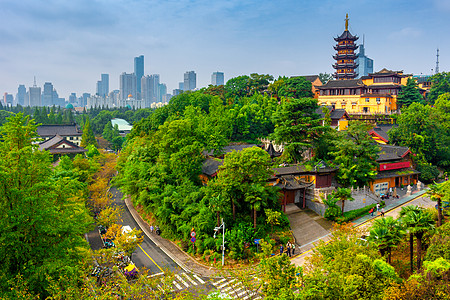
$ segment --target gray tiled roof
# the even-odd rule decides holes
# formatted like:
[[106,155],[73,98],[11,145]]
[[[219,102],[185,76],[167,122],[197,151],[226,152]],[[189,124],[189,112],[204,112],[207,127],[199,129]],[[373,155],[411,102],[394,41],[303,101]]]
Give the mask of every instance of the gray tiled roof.
[[402,158],[409,150],[409,148],[408,147],[404,147],[388,145],[384,145],[380,144],[381,145],[377,145],[382,149],[379,153],[379,158],[378,156],[377,162],[387,161],[398,160]]
[[321,89],[340,88],[356,88],[363,87],[365,86],[362,80],[360,79],[350,79],[348,80],[330,80],[324,85],[320,86],[316,86],[316,88]]
[[218,171],[219,166],[223,165],[223,160],[211,159],[207,159],[203,162],[202,169],[202,173],[207,175],[210,176],[211,176]]
[[44,137],[51,137],[57,135],[57,134],[63,137],[68,136],[82,136],[82,132],[75,123],[72,125],[41,125],[37,127],[37,132],[39,136]]

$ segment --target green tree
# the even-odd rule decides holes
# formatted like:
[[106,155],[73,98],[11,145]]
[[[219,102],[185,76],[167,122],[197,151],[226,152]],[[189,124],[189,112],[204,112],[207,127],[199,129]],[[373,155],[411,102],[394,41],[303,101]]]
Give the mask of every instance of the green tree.
[[344,209],[345,201],[353,201],[354,199],[352,196],[351,190],[349,188],[339,187],[334,192],[336,198],[340,201],[341,201],[341,206],[342,216],[344,216]]
[[446,194],[450,192],[448,181],[438,184],[434,183],[434,184],[429,186],[429,191],[428,189],[427,194],[430,198],[432,200],[437,202],[438,218],[438,220],[437,227],[441,226],[443,217],[442,214],[442,201]]
[[312,89],[312,85],[310,81],[306,80],[303,76],[298,76],[289,78],[285,77],[281,77],[270,85],[269,89],[276,93],[277,97],[281,97],[298,98],[296,99],[304,98],[308,98],[313,97]]
[[84,123],[82,138],[80,145],[82,147],[87,147],[88,145],[92,145],[96,147],[98,147],[95,137],[90,125],[90,121],[88,117],[85,124]]
[[406,86],[402,86],[402,88],[397,98],[397,103],[399,104],[399,108],[404,107],[406,107],[415,102],[419,103],[424,104],[425,100],[423,96],[420,93],[416,80],[413,78],[408,78]]
[[316,112],[318,107],[317,100],[312,98],[293,99],[284,99],[273,116],[273,122],[275,125],[274,133],[269,137],[278,144],[283,144],[284,148],[283,156],[289,161],[297,162],[302,161],[302,156],[303,152],[311,147],[314,141],[320,137],[324,130],[320,116]]
[[378,163],[376,161],[380,149],[368,134],[369,125],[358,122],[351,122],[347,131],[340,131],[340,138],[335,141],[336,150],[332,152],[335,162],[339,167],[337,178],[338,182],[344,187],[359,187],[367,185],[370,182],[376,178]]
[[436,74],[431,77],[430,80],[432,83],[432,85],[429,93],[427,99],[429,103],[434,104],[440,95],[450,92],[450,72],[442,72],[437,74]]
[[326,84],[329,81],[333,79],[333,76],[331,74],[327,74],[326,72],[324,73],[319,73],[319,78],[322,83],[322,84]]
[[301,268],[292,264],[288,256],[284,255],[279,255],[267,259],[263,259],[260,265],[262,286],[261,291],[265,299],[294,299],[295,297],[293,290],[300,286],[299,278],[298,274],[302,272]]
[[270,209],[265,209],[266,218],[266,222],[271,225],[271,230],[273,234],[273,229],[274,225],[280,225],[281,213],[282,212],[272,210]]
[[404,233],[401,229],[399,222],[389,215],[388,217],[377,219],[374,221],[370,229],[370,233],[367,240],[375,245],[379,249],[381,256],[385,256],[387,251],[387,261],[390,265],[391,261],[391,249],[397,245],[400,241]]
[[[405,209],[403,213],[400,213],[401,217],[401,221],[405,226],[410,234],[413,234],[417,241],[416,248],[416,253],[417,263],[416,267],[418,271],[421,269],[422,249],[422,240],[425,233],[434,230],[434,221],[432,217],[426,210],[418,208],[414,208],[409,209]],[[404,209],[402,206],[402,210]],[[412,260],[411,263],[412,266]]]
[[11,117],[0,129],[0,196],[0,225],[3,230],[0,233],[0,294],[11,290],[13,280],[19,276],[24,279],[23,283],[30,292],[43,298],[49,296],[49,282],[55,280],[62,284],[77,285],[77,279],[81,271],[81,262],[87,250],[87,244],[83,236],[92,220],[88,215],[84,205],[85,199],[80,198],[82,185],[76,180],[66,177],[52,178],[51,159],[49,152],[38,151],[38,146],[34,142],[37,137],[35,121],[25,117],[20,113]]
[[324,217],[332,221],[333,221],[342,214],[342,211],[340,207],[336,204],[339,199],[337,198],[335,193],[331,193],[326,195],[325,199],[323,199],[324,204],[328,206],[327,207],[324,214]]

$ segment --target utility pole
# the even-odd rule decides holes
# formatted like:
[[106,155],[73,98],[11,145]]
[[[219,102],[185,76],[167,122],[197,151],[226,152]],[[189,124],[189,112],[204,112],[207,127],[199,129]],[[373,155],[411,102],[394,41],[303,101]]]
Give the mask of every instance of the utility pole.
[[214,234],[214,238],[216,237],[216,233],[221,229],[222,229],[222,266],[224,266],[224,260],[225,242],[225,237],[224,239],[225,233],[225,224],[223,220],[223,218],[221,218],[222,223],[219,227],[215,227],[214,229],[215,233]]

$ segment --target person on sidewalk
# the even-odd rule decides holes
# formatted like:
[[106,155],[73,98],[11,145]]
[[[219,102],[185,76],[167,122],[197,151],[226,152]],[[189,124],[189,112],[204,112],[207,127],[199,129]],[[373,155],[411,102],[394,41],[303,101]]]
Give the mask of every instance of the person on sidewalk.
[[283,250],[284,250],[282,243],[280,246],[280,255],[283,254]]
[[292,248],[291,246],[292,250],[292,254],[294,257],[295,253],[295,243],[292,243]]
[[379,211],[380,205],[381,204],[377,203],[376,207],[377,213]]
[[374,208],[371,208],[369,212],[371,216],[373,216],[374,210]]
[[152,224],[150,227],[150,232],[153,233],[154,228]]
[[385,211],[383,207],[381,210],[381,216],[384,217]]
[[288,241],[286,245],[286,248],[287,254],[290,258],[291,256],[291,245],[289,241]]

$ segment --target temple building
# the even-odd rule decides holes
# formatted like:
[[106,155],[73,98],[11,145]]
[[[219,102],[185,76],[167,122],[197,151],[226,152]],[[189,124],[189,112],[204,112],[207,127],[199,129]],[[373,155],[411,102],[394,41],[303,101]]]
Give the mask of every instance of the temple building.
[[345,80],[357,78],[357,74],[355,70],[358,66],[355,61],[358,57],[355,51],[358,47],[355,43],[358,39],[358,37],[351,34],[348,29],[348,13],[345,20],[345,31],[338,37],[333,39],[338,43],[334,48],[338,53],[332,57],[337,61],[333,66],[336,71],[333,76],[338,80]]
[[369,74],[368,76],[364,76],[359,79],[337,80],[330,80],[324,85],[316,87],[320,90],[318,101],[319,105],[326,106],[330,106],[334,109],[345,109],[347,113],[351,115],[368,114],[383,114],[388,115],[397,112],[397,97],[401,89],[406,83],[408,78],[413,76],[410,74],[404,74],[403,71],[395,71],[383,69],[381,71]]

